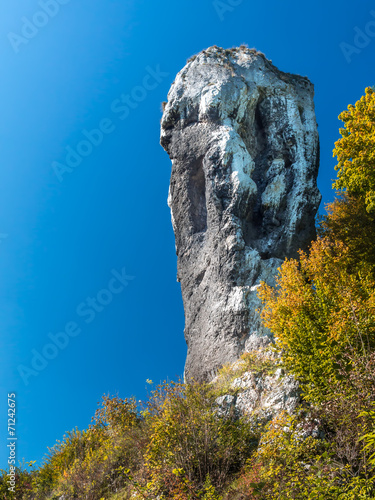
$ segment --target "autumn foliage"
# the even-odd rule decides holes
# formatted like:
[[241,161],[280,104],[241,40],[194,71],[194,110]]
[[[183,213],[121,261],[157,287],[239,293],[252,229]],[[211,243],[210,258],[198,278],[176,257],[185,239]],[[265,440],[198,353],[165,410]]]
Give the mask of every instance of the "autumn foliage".
[[375,269],[375,213],[368,213],[363,199],[352,196],[347,193],[343,192],[333,202],[326,205],[326,215],[320,218],[320,224],[318,230],[320,236],[327,239],[332,243],[341,242],[348,250],[347,256],[353,266],[365,263]]
[[342,112],[338,118],[344,122],[344,128],[339,129],[342,136],[335,144],[334,155],[337,156],[338,163],[335,168],[338,172],[338,178],[334,184],[334,188],[346,190],[349,194],[363,199],[367,210],[370,213],[375,211],[375,93],[373,88],[367,87],[364,96],[354,105],[349,105],[347,110]]
[[259,294],[264,303],[262,315],[265,324],[275,335],[285,366],[304,384],[306,396],[318,400],[329,396],[332,388],[343,375],[337,370],[340,365],[349,373],[353,362],[345,355],[351,350],[362,357],[375,349],[375,282],[369,267],[364,264],[353,267],[350,252],[341,242],[333,243],[326,239],[320,238],[312,244],[309,255],[301,251],[299,261],[293,259],[285,261],[276,280],[276,288],[263,284]]

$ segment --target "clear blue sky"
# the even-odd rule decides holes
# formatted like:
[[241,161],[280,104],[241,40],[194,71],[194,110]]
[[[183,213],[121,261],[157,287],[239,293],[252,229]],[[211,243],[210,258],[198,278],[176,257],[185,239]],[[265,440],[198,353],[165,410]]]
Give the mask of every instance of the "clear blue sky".
[[[47,449],[68,430],[87,427],[102,393],[145,398],[147,378],[157,381],[182,375],[186,351],[183,335],[184,318],[179,285],[176,281],[176,260],[167,199],[171,162],[158,143],[161,105],[175,76],[190,56],[213,44],[227,48],[244,43],[265,53],[281,70],[308,76],[315,85],[315,103],[321,141],[321,161],[319,184],[325,202],[332,200],[331,179],[335,177],[332,149],[339,132],[338,114],[362,95],[366,86],[374,85],[375,9],[373,2],[340,0],[307,2],[285,1],[224,0],[220,2],[196,0],[164,1],[138,0],[61,0],[59,4],[50,0],[4,0],[0,7],[0,48],[1,60],[0,93],[0,348],[0,467],[5,467],[7,454],[7,393],[16,393],[17,415],[18,459],[40,460]],[[51,359],[43,363],[34,356],[44,350]],[[65,156],[78,146],[85,157]],[[354,38],[358,30],[367,30],[372,36]],[[54,337],[60,348],[47,347]],[[346,58],[341,43],[351,44],[355,49],[346,47]]]

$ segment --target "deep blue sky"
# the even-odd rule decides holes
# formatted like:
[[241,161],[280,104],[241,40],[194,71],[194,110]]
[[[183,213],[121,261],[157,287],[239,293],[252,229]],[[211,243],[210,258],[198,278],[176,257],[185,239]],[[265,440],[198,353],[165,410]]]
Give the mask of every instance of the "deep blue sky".
[[[369,1],[283,1],[225,0],[221,17],[219,2],[196,0],[164,1],[144,0],[65,0],[54,17],[43,15],[38,0],[5,0],[0,7],[0,55],[1,59],[0,94],[0,350],[0,468],[7,464],[7,393],[16,392],[17,412],[18,459],[40,460],[48,447],[74,427],[86,428],[103,393],[144,398],[147,378],[157,381],[182,375],[186,351],[183,330],[184,322],[180,288],[176,280],[176,261],[170,215],[166,204],[171,164],[158,142],[161,107],[176,73],[183,67],[188,57],[209,46],[218,45],[227,48],[244,43],[265,53],[281,70],[308,76],[315,85],[315,103],[321,141],[320,187],[324,202],[332,200],[331,179],[335,176],[332,150],[339,133],[338,114],[362,95],[366,86],[374,84],[375,37],[356,41],[358,46],[348,62],[339,44],[354,44],[355,28],[375,30],[375,5]],[[52,167],[53,162],[65,163],[66,147],[76,148],[85,133],[101,125],[107,132],[98,146],[70,173],[64,173],[60,183]],[[31,369],[32,355],[50,343],[49,335],[62,331],[72,321],[82,330],[60,351],[43,369],[20,377],[19,365]],[[126,268],[125,274],[134,277],[113,299],[102,289],[121,286],[112,273]],[[134,91],[140,101],[128,111],[118,111],[118,99]],[[100,312],[88,313],[87,297],[97,297],[108,304]],[[41,25],[37,32],[24,27],[25,17]],[[157,80],[144,77],[159,70]],[[136,89],[147,81],[148,90]],[[30,38],[22,39],[22,29]]]

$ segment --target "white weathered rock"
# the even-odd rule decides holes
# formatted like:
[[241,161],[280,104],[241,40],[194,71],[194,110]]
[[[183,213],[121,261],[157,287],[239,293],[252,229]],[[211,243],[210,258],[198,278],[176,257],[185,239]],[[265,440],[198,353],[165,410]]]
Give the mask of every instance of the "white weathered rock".
[[222,417],[230,417],[236,410],[235,406],[236,402],[236,397],[232,395],[223,395],[225,396],[221,396],[216,399],[217,409],[217,414]]
[[298,382],[290,375],[283,375],[282,369],[278,368],[274,375],[266,376],[250,372],[247,372],[232,383],[232,387],[240,390],[235,402],[235,407],[239,414],[253,414],[254,412],[267,418],[271,418],[283,411],[292,414],[300,403],[301,401],[299,386]]
[[185,336],[188,346],[185,374],[187,379],[212,379],[219,366],[236,360],[243,351],[254,343],[254,338],[270,335],[261,325],[257,310],[260,305],[256,291],[261,280],[271,283],[284,257],[296,257],[298,248],[305,248],[315,236],[314,218],[321,198],[316,185],[319,157],[319,143],[313,103],[313,86],[307,78],[281,72],[259,52],[243,48],[227,51],[213,46],[194,58],[179,72],[169,92],[161,126],[161,142],[172,160],[172,172],[168,203],[171,209],[178,259],[178,279],[181,283],[185,314]]

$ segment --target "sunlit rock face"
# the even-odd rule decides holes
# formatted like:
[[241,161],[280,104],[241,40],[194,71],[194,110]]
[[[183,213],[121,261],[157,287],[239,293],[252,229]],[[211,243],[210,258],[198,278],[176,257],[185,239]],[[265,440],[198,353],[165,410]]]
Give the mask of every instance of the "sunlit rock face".
[[181,284],[185,315],[185,337],[189,348],[184,372],[187,380],[210,380],[224,363],[235,361],[244,350],[251,348],[257,338],[271,335],[261,324],[257,310],[260,305],[256,290],[261,280],[271,283],[284,257],[296,257],[298,249],[305,249],[315,236],[314,218],[321,199],[316,183],[319,160],[319,142],[313,102],[314,88],[307,78],[281,72],[259,52],[242,47],[229,50],[212,47],[192,58],[178,74],[169,92],[161,123],[161,143],[173,162],[168,202],[171,210],[178,260],[178,280]]

